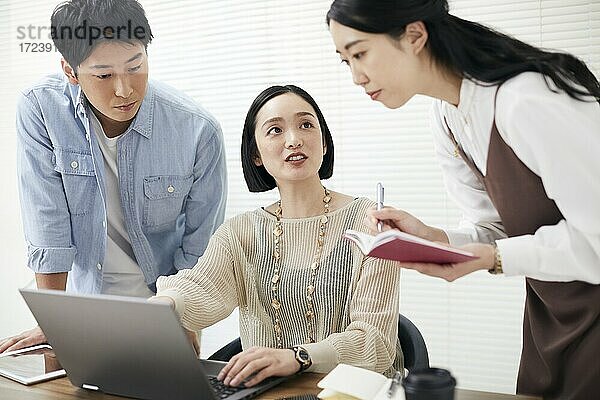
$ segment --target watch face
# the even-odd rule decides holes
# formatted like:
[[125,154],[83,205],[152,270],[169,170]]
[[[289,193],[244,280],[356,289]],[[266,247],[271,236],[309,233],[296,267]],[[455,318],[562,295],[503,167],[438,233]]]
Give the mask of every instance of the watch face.
[[303,348],[299,347],[297,353],[298,358],[303,362],[306,363],[310,361],[310,358],[307,351]]
[[295,353],[295,357],[298,362],[301,366],[300,370],[303,371],[310,367],[312,363],[311,359],[307,351],[303,348],[299,346],[294,347]]

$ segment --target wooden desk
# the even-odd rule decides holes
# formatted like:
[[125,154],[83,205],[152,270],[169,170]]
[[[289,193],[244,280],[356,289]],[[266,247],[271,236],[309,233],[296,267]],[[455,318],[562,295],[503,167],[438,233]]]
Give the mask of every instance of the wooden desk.
[[[289,380],[258,397],[261,400],[278,400],[287,397],[304,394],[316,394],[321,391],[315,386],[319,380],[323,378],[324,374],[305,374]],[[455,400],[542,400],[537,397],[510,395],[460,389],[456,389],[456,393]],[[0,395],[2,394],[0,389]]]
[[[81,389],[73,386],[67,378],[63,378],[30,386],[24,386],[0,376],[0,399],[10,400],[14,399],[23,400],[72,400],[76,399],[87,400],[122,400],[124,397],[113,396]],[[258,397],[259,400],[276,400],[302,394],[316,394],[320,391],[315,384],[324,376],[320,374],[304,374],[304,375],[293,378]],[[538,397],[521,396],[457,389],[456,394],[456,400],[536,400]]]

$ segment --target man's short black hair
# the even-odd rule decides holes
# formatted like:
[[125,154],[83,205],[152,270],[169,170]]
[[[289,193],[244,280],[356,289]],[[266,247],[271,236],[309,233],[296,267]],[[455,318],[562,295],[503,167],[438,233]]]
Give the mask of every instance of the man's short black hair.
[[136,0],[70,0],[60,4],[55,8],[51,17],[51,33],[54,44],[71,67],[75,69],[86,59],[97,45],[106,41],[117,41],[129,43],[141,43],[146,49],[153,36],[143,8]]
[[270,100],[280,95],[288,93],[292,93],[299,96],[314,108],[321,130],[326,150],[319,171],[319,175],[320,179],[327,179],[331,177],[333,172],[334,158],[334,146],[331,134],[324,117],[315,100],[305,91],[299,87],[292,85],[286,85],[284,86],[272,86],[266,89],[258,95],[251,105],[246,117],[243,129],[241,151],[241,159],[244,177],[250,192],[262,192],[270,190],[276,187],[275,179],[269,174],[263,165],[257,166],[255,162],[259,155],[255,137],[256,121],[257,114],[264,105]]

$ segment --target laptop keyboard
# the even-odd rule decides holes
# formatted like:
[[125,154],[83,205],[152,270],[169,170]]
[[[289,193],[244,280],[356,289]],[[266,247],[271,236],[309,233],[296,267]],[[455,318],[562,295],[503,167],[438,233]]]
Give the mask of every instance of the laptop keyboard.
[[208,376],[209,381],[212,387],[216,394],[218,398],[224,399],[241,390],[247,389],[243,386],[234,387],[225,385],[220,381],[214,376]]

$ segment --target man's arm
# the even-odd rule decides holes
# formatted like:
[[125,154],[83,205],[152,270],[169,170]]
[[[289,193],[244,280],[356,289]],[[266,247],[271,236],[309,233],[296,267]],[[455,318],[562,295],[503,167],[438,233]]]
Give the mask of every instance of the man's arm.
[[227,192],[227,181],[225,155],[223,137],[220,127],[206,119],[202,127],[203,135],[207,139],[196,148],[196,159],[194,167],[194,182],[186,200],[185,212],[186,216],[186,225],[181,247],[176,252],[174,256],[174,266],[179,270],[193,267],[204,252],[211,236],[224,220]]
[[36,273],[46,274],[65,273],[70,271],[75,257],[76,250],[72,244],[71,235],[71,220],[61,174],[55,170],[54,146],[47,130],[43,114],[36,98],[31,94],[21,96],[17,109],[16,127],[17,139],[17,176],[24,233],[28,248],[28,266]]
[[[40,344],[46,343],[47,340],[39,325],[34,328],[23,332],[17,335],[3,339],[0,339],[0,353],[7,351],[11,351]],[[68,273],[63,273],[48,274],[38,273],[35,274],[36,284],[39,289],[65,290],[66,288],[67,277]]]
[[67,278],[68,273],[58,273],[50,274],[36,273],[35,276],[37,287],[41,289],[66,290],[66,286]]
[[[53,157],[53,146],[47,131],[39,105],[36,101],[23,95],[18,102],[16,124],[18,153],[17,170],[23,226],[28,247],[28,266],[34,271],[38,288],[65,290],[67,279],[76,252],[71,243],[71,234],[70,217],[60,174],[54,170]],[[0,352],[15,350],[47,342],[45,336],[39,326],[20,334],[0,340]]]

